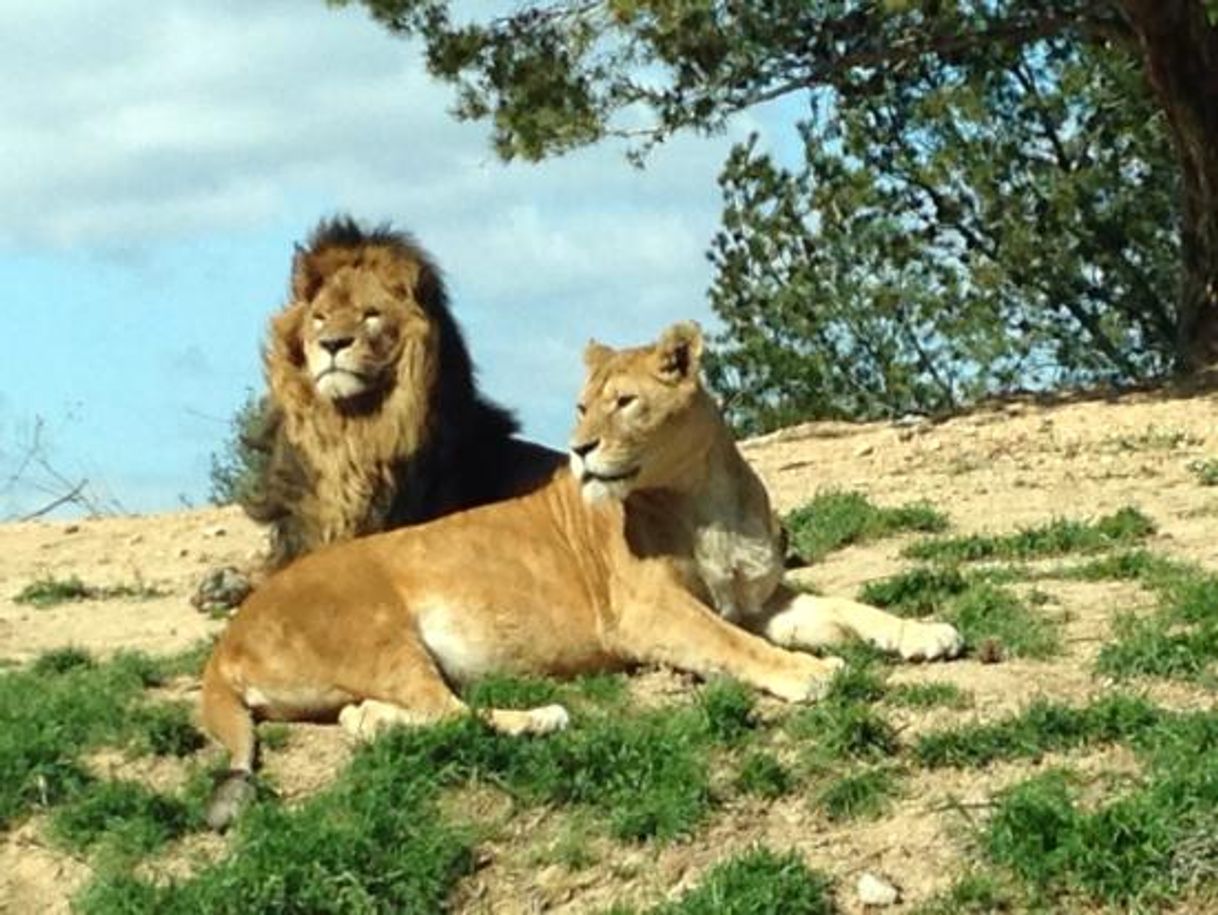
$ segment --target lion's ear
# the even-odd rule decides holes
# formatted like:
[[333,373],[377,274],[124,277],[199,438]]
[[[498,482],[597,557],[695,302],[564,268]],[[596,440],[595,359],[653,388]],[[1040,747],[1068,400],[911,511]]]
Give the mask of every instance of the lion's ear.
[[697,378],[700,368],[700,360],[703,348],[703,338],[699,325],[695,322],[688,321],[675,324],[664,331],[656,345],[657,373],[662,380],[669,383],[677,383]]
[[591,338],[585,348],[583,356],[585,367],[589,370],[593,370],[602,365],[605,361],[613,352],[611,348]]
[[323,277],[318,265],[308,251],[297,243],[294,247],[293,260],[290,283],[292,300],[296,302],[309,302],[321,286]]

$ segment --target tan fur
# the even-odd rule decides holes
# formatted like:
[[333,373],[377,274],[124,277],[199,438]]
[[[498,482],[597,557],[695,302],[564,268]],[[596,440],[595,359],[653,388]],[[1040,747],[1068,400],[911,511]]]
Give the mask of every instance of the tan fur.
[[409,236],[386,227],[368,230],[341,216],[318,224],[307,248],[298,249],[293,263],[290,302],[272,320],[264,357],[269,393],[263,432],[254,439],[268,460],[243,504],[252,517],[271,526],[271,567],[279,566],[322,545],[427,520],[524,492],[545,478],[563,456],[514,437],[517,425],[511,414],[481,396],[460,329],[450,312],[439,270]]
[[[418,723],[468,711],[449,684],[492,673],[569,675],[647,663],[670,665],[702,675],[725,673],[789,701],[815,700],[841,662],[813,657],[775,646],[814,647],[833,637],[853,632],[909,657],[947,657],[959,651],[959,637],[950,626],[904,621],[852,602],[796,595],[781,587],[782,541],[763,486],[741,456],[711,399],[697,380],[702,338],[694,324],[673,326],[652,346],[616,351],[592,343],[569,467],[558,470],[546,485],[520,498],[318,551],[273,577],[246,601],[219,642],[204,674],[203,723],[230,751],[238,778],[249,772],[254,760],[253,718],[340,717],[344,726],[362,736],[387,723]],[[563,710],[549,707],[523,711],[488,710],[487,722],[510,733],[543,732],[566,725]],[[232,813],[226,806],[214,819],[220,826]]]
[[[317,526],[317,541],[343,540],[376,529],[371,502],[393,484],[394,463],[416,452],[431,431],[431,396],[438,372],[434,325],[412,295],[418,267],[389,248],[322,250],[320,262],[297,267],[294,285],[296,302],[273,319],[265,362],[272,399],[282,412],[287,438],[306,456],[317,478],[300,511]],[[326,356],[318,341],[336,337],[352,337],[354,342],[333,360],[367,376],[364,397],[387,389],[387,396],[371,410],[354,409],[320,391],[314,368]],[[311,290],[302,275],[316,278],[319,287]],[[375,302],[377,314],[369,321],[364,315]]]

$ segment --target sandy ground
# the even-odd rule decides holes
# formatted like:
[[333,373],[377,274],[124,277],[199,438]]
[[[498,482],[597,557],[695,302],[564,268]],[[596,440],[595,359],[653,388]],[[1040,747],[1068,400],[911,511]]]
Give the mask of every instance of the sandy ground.
[[[1056,404],[1011,403],[939,423],[807,424],[748,442],[743,450],[763,475],[780,510],[792,508],[825,486],[861,490],[882,506],[924,499],[949,513],[956,532],[1008,530],[1060,516],[1091,517],[1134,504],[1160,526],[1148,547],[1218,569],[1218,487],[1202,487],[1190,464],[1218,457],[1218,396],[1144,395]],[[844,911],[860,911],[852,887],[862,869],[888,876],[904,893],[898,912],[951,882],[968,861],[963,819],[950,801],[981,805],[993,790],[1028,773],[1028,763],[979,771],[914,774],[888,816],[860,824],[830,824],[801,800],[730,802],[690,840],[661,848],[594,847],[592,866],[574,871],[553,862],[548,850],[567,827],[560,810],[516,810],[497,792],[471,792],[453,801],[454,807],[498,827],[480,855],[484,866],[460,886],[454,900],[457,910],[486,913],[596,910],[620,901],[645,904],[676,896],[696,882],[707,866],[755,842],[800,850],[812,864],[837,876]],[[161,653],[188,647],[223,625],[192,609],[187,600],[203,569],[221,563],[247,564],[263,546],[263,534],[234,508],[146,516],[0,524],[0,664],[19,664],[54,646],[79,645],[102,654],[126,647]],[[899,669],[894,680],[954,682],[973,693],[976,705],[967,712],[893,713],[904,736],[963,717],[990,718],[1020,707],[1038,695],[1080,700],[1107,688],[1089,669],[1116,613],[1149,605],[1147,597],[1133,584],[1046,583],[1054,611],[1066,616],[1066,654],[1051,661],[985,665],[972,661]],[[88,863],[52,848],[42,837],[38,816],[0,836],[0,912],[66,912],[72,894],[90,875]],[[324,785],[350,752],[336,728],[298,726],[284,749],[268,753],[266,764],[290,801]],[[899,555],[902,539],[843,550],[800,575],[824,592],[853,595],[862,583],[907,567]],[[72,575],[94,586],[150,584],[165,593],[153,599],[88,601],[42,610],[13,602],[14,595],[39,577]],[[221,839],[195,836],[153,867],[172,874],[223,851]],[[1214,696],[1187,686],[1155,684],[1150,695],[1173,708],[1211,705]],[[146,762],[104,757],[93,762],[102,771],[172,784],[174,772],[149,772]],[[1120,749],[1070,759],[1085,772],[1118,773],[1134,764]],[[640,677],[636,689],[649,695],[687,692],[684,678],[654,671]],[[182,682],[176,692],[191,697],[195,684]]]

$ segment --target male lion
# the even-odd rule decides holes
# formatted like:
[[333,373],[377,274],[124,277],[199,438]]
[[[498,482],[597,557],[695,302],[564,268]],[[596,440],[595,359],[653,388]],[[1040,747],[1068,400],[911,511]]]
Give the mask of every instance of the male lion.
[[[962,640],[951,625],[908,621],[851,601],[794,593],[782,587],[781,538],[762,483],[742,458],[711,398],[698,381],[702,337],[695,324],[677,324],[652,345],[617,351],[591,342],[569,467],[556,470],[546,484],[519,498],[315,552],[270,579],[244,603],[217,644],[203,676],[202,722],[231,753],[231,772],[214,797],[208,820],[223,828],[251,790],[248,781],[255,757],[254,718],[334,718],[355,735],[368,735],[386,723],[422,723],[469,711],[450,687],[492,673],[568,675],[648,663],[666,664],[701,675],[727,674],[788,701],[817,699],[842,661],[785,650],[815,647],[849,632],[908,658],[947,658],[959,652]],[[567,725],[567,713],[558,705],[524,710],[482,710],[490,726],[514,734],[549,732]]]
[[562,460],[560,454],[512,437],[519,427],[511,415],[478,394],[469,353],[450,310],[439,270],[408,236],[385,227],[367,231],[346,217],[322,221],[293,261],[290,303],[272,319],[264,357],[269,390],[268,416],[262,439],[269,461],[258,493],[243,503],[251,518],[271,525],[272,554],[269,565],[275,567],[327,543],[425,521],[450,512],[512,496],[539,482]]

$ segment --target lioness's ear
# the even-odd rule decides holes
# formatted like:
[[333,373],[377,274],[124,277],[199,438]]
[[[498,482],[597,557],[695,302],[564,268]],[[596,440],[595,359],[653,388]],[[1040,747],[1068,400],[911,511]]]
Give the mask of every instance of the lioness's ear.
[[702,333],[697,323],[691,321],[676,323],[663,332],[656,346],[658,365],[658,373],[661,379],[671,384],[697,378],[700,367],[700,359],[703,347]]
[[585,348],[583,357],[585,366],[588,370],[592,370],[603,364],[606,359],[611,355],[612,349],[591,338]]
[[291,295],[294,302],[309,302],[320,287],[323,278],[319,269],[308,251],[300,245],[295,244],[290,284]]

